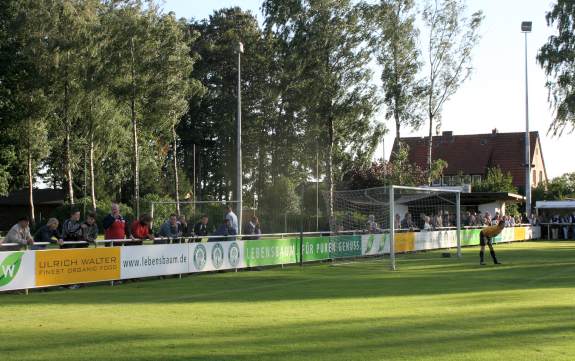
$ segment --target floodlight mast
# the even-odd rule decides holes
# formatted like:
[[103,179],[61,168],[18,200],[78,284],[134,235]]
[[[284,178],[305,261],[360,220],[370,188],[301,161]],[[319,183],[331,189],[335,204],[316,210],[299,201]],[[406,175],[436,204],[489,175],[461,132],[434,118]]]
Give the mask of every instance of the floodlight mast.
[[532,31],[532,21],[523,21],[521,25],[521,30],[525,35],[525,123],[526,127],[525,132],[525,178],[526,214],[529,218],[531,214],[531,182],[532,184],[531,175],[531,167],[532,169],[531,161],[530,148],[529,115],[528,79],[528,73],[527,34]]

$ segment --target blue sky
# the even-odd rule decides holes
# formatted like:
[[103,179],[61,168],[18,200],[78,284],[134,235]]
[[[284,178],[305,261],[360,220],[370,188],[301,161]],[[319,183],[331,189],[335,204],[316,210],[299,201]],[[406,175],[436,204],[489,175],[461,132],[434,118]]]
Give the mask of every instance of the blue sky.
[[[483,10],[486,18],[481,30],[482,39],[474,54],[474,71],[472,76],[452,99],[444,106],[442,130],[452,130],[455,134],[488,133],[495,127],[503,132],[525,131],[524,92],[524,39],[520,29],[521,20],[533,20],[533,31],[529,36],[529,65],[530,128],[540,132],[548,176],[555,177],[567,172],[575,172],[575,158],[572,153],[574,148],[569,143],[575,140],[575,135],[565,134],[561,138],[547,137],[546,133],[553,115],[547,100],[547,90],[545,86],[545,76],[535,59],[536,52],[552,32],[545,23],[545,12],[551,8],[552,0],[468,0],[469,11]],[[166,0],[163,6],[165,11],[174,11],[178,17],[201,19],[208,17],[213,11],[223,7],[238,6],[252,11],[261,20],[260,8],[261,0],[211,0],[207,1],[187,0]],[[388,156],[394,137],[393,124],[389,123],[390,133],[385,139],[385,152]],[[403,136],[423,136],[427,133],[424,127],[417,131],[403,130]],[[374,74],[374,81],[378,82],[379,74]],[[382,150],[378,149],[377,157],[381,157]]]

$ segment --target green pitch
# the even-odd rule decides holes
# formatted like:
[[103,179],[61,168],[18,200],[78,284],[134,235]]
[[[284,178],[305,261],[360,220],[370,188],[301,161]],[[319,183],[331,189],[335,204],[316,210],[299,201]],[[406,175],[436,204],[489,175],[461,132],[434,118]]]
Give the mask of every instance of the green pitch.
[[534,242],[495,246],[503,266],[478,266],[478,247],[464,249],[463,260],[441,258],[439,252],[398,256],[398,273],[388,271],[388,260],[369,259],[358,262],[293,266],[256,272],[222,273],[173,279],[141,281],[113,287],[103,285],[75,290],[57,290],[24,296],[0,294],[0,358],[5,360],[320,360],[574,360],[575,353],[575,242]]

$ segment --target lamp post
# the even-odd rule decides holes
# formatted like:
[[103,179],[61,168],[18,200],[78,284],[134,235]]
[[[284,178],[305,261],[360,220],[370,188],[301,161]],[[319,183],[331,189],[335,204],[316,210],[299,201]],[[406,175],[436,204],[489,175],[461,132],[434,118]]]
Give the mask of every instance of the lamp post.
[[526,123],[525,138],[525,169],[526,175],[525,180],[526,212],[528,218],[531,214],[531,170],[530,147],[529,120],[529,112],[528,89],[528,67],[527,44],[527,34],[532,31],[532,21],[524,21],[521,25],[521,30],[525,36],[525,119]]
[[242,234],[242,213],[243,205],[242,190],[243,186],[242,177],[242,158],[241,135],[241,55],[244,50],[242,42],[239,42],[236,50],[238,55],[238,70],[237,93],[237,130],[236,153],[237,158],[236,181],[237,184],[236,195],[238,203],[238,228],[237,233]]

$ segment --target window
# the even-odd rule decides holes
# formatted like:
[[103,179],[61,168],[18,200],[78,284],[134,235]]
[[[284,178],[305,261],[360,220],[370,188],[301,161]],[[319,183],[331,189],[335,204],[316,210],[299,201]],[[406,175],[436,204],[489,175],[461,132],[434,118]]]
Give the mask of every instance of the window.
[[432,185],[435,186],[441,186],[441,178],[437,178],[439,179],[435,179],[432,181]]
[[532,181],[533,185],[537,186],[537,172],[534,168],[532,176]]
[[480,182],[481,182],[482,178],[482,176],[480,175],[472,175],[472,184],[476,184]]
[[448,186],[450,181],[451,176],[443,176],[442,185],[444,186]]
[[544,181],[543,176],[543,172],[541,171],[539,171],[539,182],[542,183]]

